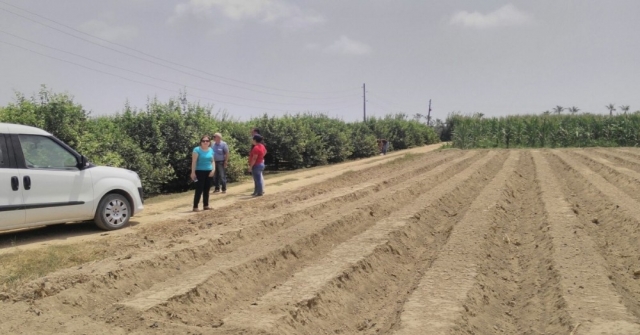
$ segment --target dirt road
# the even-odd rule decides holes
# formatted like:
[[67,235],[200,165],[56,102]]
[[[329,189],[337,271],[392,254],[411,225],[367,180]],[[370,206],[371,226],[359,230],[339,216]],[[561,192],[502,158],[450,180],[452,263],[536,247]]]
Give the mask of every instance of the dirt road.
[[[189,209],[189,195],[150,205],[148,213],[130,231],[106,236],[73,237],[78,250],[109,250],[94,261],[48,273],[42,277],[5,287],[0,294],[0,334],[470,334],[640,334],[640,149],[432,151],[422,147],[423,153],[393,160],[393,156],[277,177],[266,197],[245,202],[239,195],[247,186],[237,186],[214,214],[148,214]],[[47,250],[41,243],[30,243],[29,247]]]

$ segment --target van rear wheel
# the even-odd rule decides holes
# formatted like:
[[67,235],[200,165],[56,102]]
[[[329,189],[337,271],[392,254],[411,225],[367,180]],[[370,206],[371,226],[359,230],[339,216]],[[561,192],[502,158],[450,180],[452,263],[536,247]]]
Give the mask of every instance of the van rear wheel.
[[114,230],[119,229],[127,225],[131,216],[131,207],[127,198],[119,194],[107,194],[99,203],[94,219],[95,224],[101,229],[106,230]]

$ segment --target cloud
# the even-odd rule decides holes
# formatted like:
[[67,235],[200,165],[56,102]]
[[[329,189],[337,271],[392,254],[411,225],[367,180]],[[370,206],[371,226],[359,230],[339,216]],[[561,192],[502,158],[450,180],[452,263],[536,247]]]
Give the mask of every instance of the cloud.
[[280,0],[189,0],[189,1],[177,4],[174,10],[174,14],[169,18],[169,23],[177,23],[181,21],[195,18],[198,19],[210,20],[214,18],[215,14],[221,14],[225,17],[234,21],[247,20],[255,20],[265,23],[273,23],[280,22],[284,27],[295,28],[301,28],[322,23],[324,22],[324,18],[318,14],[306,12],[296,5]]
[[133,26],[120,26],[109,24],[103,21],[99,20],[91,20],[81,24],[79,28],[84,31],[88,33],[92,34],[104,39],[114,42],[114,41],[131,40],[139,35],[139,31],[137,27]]
[[371,53],[372,49],[370,46],[362,42],[356,41],[349,38],[343,35],[338,39],[331,44],[324,48],[324,52],[333,54],[354,55],[363,55]]
[[450,20],[450,24],[457,25],[470,28],[483,29],[510,26],[519,26],[528,24],[534,21],[530,14],[521,11],[511,4],[508,4],[492,12],[485,14],[478,12],[473,12],[461,11],[454,14]]

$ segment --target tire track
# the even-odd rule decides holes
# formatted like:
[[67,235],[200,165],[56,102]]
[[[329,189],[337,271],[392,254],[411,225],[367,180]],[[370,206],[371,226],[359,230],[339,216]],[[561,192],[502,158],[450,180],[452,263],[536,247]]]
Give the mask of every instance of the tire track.
[[605,259],[598,253],[597,246],[588,235],[577,229],[581,225],[570,205],[566,200],[561,190],[557,187],[558,183],[555,174],[547,161],[539,152],[533,154],[538,173],[537,177],[540,182],[542,197],[550,227],[549,232],[553,239],[554,251],[554,261],[561,275],[560,280],[563,290],[563,297],[567,304],[566,308],[575,324],[580,324],[580,329],[577,334],[640,334],[640,326],[635,318],[620,301],[621,297],[612,287],[611,282],[607,276],[608,272]]
[[478,273],[475,284],[468,294],[463,304],[464,310],[456,321],[456,325],[450,334],[491,334],[496,333],[529,335],[550,334],[566,334],[569,326],[570,318],[564,307],[558,273],[553,264],[553,248],[551,238],[546,232],[547,223],[543,215],[544,205],[540,197],[540,189],[532,156],[529,152],[524,151],[515,169],[516,172],[511,174],[495,207],[491,208],[488,214],[491,224],[483,236],[484,240],[481,247],[484,260],[478,264]]
[[[364,314],[375,314],[372,310],[388,305],[401,294],[406,295],[406,288],[411,288],[411,269],[417,269],[421,253],[407,246],[418,247],[430,229],[420,228],[415,222],[432,206],[449,193],[462,188],[461,183],[470,179],[486,180],[486,175],[492,175],[505,160],[489,156],[458,174],[450,181],[440,185],[431,191],[423,194],[391,216],[376,223],[373,227],[338,246],[324,258],[298,272],[288,281],[257,300],[257,307],[242,308],[225,319],[225,324],[238,332],[251,322],[252,331],[282,334],[310,334],[315,332],[362,331],[379,332],[386,326],[378,324],[383,318],[367,318]],[[344,310],[359,309],[358,320],[346,319],[340,316]],[[388,285],[397,286],[399,281],[405,289],[389,292]],[[361,290],[369,291],[375,288],[376,296]],[[306,325],[312,325],[313,329],[307,329]]]
[[[236,303],[243,295],[254,294],[268,287],[269,283],[291,270],[306,260],[322,257],[324,249],[331,248],[331,244],[348,238],[349,234],[357,234],[371,225],[381,216],[386,217],[397,209],[398,204],[412,197],[422,189],[442,183],[461,170],[488,161],[493,155],[477,158],[469,154],[452,161],[452,165],[440,166],[425,174],[396,185],[375,199],[366,199],[350,205],[351,210],[337,209],[319,219],[310,219],[278,232],[274,235],[257,243],[213,259],[203,266],[194,269],[172,280],[159,284],[120,305],[137,310],[146,310],[159,306],[153,312],[162,314],[171,313],[173,303],[185,310],[196,301],[209,303],[215,302],[215,307],[225,309],[228,304]],[[384,214],[371,216],[370,212],[385,206]],[[237,285],[247,289],[239,293],[234,290]],[[262,273],[261,277],[253,277],[257,272]],[[167,308],[160,306],[169,303]]]
[[573,205],[573,211],[578,217],[582,224],[579,228],[584,229],[593,239],[599,247],[599,252],[607,261],[609,277],[625,305],[640,320],[640,279],[640,248],[640,203],[628,197],[615,187],[580,163],[567,156],[556,154],[552,163],[554,170],[561,172],[561,183],[568,200]]
[[513,173],[518,161],[518,154],[510,150],[509,157],[504,165],[485,187],[471,205],[469,210],[455,227],[447,243],[442,249],[437,257],[405,304],[400,318],[401,322],[400,327],[393,333],[402,335],[421,334],[427,329],[431,332],[440,334],[450,330],[455,326],[454,322],[461,314],[464,308],[463,303],[468,293],[474,284],[478,269],[478,264],[484,256],[479,254],[484,232],[489,228],[489,208],[494,206],[504,187],[508,176]]

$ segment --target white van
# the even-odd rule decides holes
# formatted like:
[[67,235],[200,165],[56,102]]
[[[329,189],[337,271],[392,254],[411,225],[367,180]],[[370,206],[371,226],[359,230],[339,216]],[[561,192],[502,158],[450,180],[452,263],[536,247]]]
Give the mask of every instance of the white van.
[[131,218],[143,210],[143,194],[141,181],[136,172],[118,168],[93,166],[86,158],[46,131],[33,127],[4,123],[0,123],[0,231],[63,223],[93,220],[98,227],[105,230],[114,230],[126,226]]

